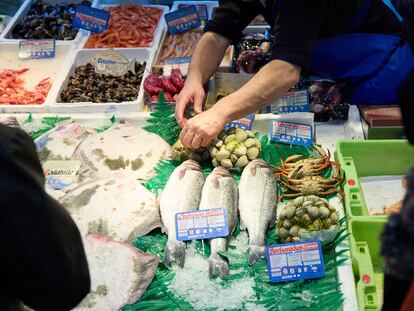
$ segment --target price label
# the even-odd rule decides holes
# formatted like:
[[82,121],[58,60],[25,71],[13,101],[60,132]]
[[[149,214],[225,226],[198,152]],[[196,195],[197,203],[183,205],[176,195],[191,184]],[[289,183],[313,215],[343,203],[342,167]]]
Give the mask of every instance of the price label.
[[19,46],[18,57],[21,59],[34,59],[55,58],[55,39],[30,39],[28,40],[24,40],[20,41]]
[[300,124],[280,121],[271,121],[271,131],[270,135],[271,137],[271,141],[278,142],[295,145],[303,146],[307,147],[313,145],[313,130],[311,126],[307,125]]
[[168,58],[164,60],[163,71],[163,75],[167,77],[171,75],[171,70],[174,68],[178,68],[183,76],[187,76],[188,71],[191,60],[191,58],[189,57],[180,57],[176,58]]
[[224,128],[227,129],[232,128],[230,127],[242,128],[246,130],[251,130],[253,121],[255,117],[255,114],[250,114],[245,117],[238,120],[232,121],[227,124]]
[[289,91],[283,96],[275,103],[270,106],[270,112],[274,114],[280,114],[298,112],[310,112],[310,107],[309,92],[306,90],[301,90],[299,91]]
[[[197,13],[200,19],[204,21],[206,21],[209,19],[207,5],[203,4],[199,4],[197,5],[193,5],[196,7]],[[181,4],[179,4],[178,7],[179,9],[183,9],[191,5]]]
[[175,216],[176,228],[176,239],[184,241],[188,240],[207,239],[222,237],[226,237],[228,234],[227,214],[225,208],[220,208],[214,209],[177,213]]
[[74,27],[85,29],[94,32],[99,33],[104,31],[107,29],[110,16],[110,12],[103,10],[89,7],[84,5],[78,4],[76,7],[75,15],[72,23]]
[[80,161],[72,160],[66,161],[47,161],[43,166],[44,172],[46,179],[47,186],[55,190],[59,190],[68,187],[73,181],[77,174],[79,170],[81,165]]
[[266,252],[268,267],[269,279],[273,282],[280,282],[304,279],[320,278],[325,275],[325,271],[320,241],[310,241],[308,242],[302,242],[268,246]]
[[169,31],[173,34],[177,34],[193,29],[200,27],[201,23],[200,19],[198,15],[196,7],[194,5],[166,14],[165,13],[165,18]]

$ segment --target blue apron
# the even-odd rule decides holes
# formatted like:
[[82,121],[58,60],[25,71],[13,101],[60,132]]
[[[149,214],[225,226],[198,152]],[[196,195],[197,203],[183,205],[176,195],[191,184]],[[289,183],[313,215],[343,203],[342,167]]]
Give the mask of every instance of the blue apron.
[[[354,33],[345,33],[330,38],[318,40],[313,48],[311,62],[311,68],[318,76],[344,82],[349,86],[349,101],[353,104],[377,105],[390,104],[397,104],[397,91],[404,80],[414,68],[414,54],[406,41],[401,37],[391,35]],[[350,32],[357,29],[363,22],[369,9],[372,0],[363,0],[360,8],[346,27],[345,32]],[[402,19],[389,0],[383,0],[386,5],[393,11],[403,24]]]

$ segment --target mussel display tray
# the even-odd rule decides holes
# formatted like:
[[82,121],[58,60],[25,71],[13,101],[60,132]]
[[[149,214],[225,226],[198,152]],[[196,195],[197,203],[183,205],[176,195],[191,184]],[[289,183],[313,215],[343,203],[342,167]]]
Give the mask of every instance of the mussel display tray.
[[4,42],[0,42],[0,71],[8,69],[18,70],[25,68],[29,68],[29,70],[20,77],[25,80],[27,89],[31,90],[42,80],[49,77],[51,80],[52,86],[43,104],[30,104],[26,105],[12,104],[0,104],[0,112],[6,113],[25,112],[47,112],[48,108],[48,103],[52,96],[53,87],[58,84],[61,76],[61,69],[68,61],[73,53],[75,48],[73,44],[67,43],[56,42],[56,55],[54,58],[42,59],[22,60],[18,58],[19,43]]
[[[155,54],[159,47],[161,38],[164,31],[167,27],[164,16],[169,12],[169,7],[162,5],[143,5],[146,6],[160,8],[163,12],[161,15],[158,23],[154,33],[153,40],[150,46],[146,47],[135,47],[141,49],[151,49],[151,52]],[[95,0],[94,6],[100,9],[103,9],[109,7],[116,7],[123,4],[129,4],[133,3],[140,4],[135,1],[130,1],[124,2],[117,4],[99,4],[99,0]],[[85,36],[83,36],[79,45],[79,48],[84,48],[88,40],[91,35],[92,34],[88,31]]]
[[381,248],[381,241],[380,237],[387,220],[383,218],[361,217],[349,220],[349,227],[351,244],[352,264],[355,278],[357,295],[359,310],[364,311],[381,310],[383,297],[383,281],[384,277],[383,272],[384,261],[380,254]]
[[138,112],[143,110],[143,99],[144,93],[143,86],[144,80],[152,63],[152,54],[150,49],[130,48],[132,49],[114,49],[127,57],[129,61],[135,60],[140,63],[146,62],[146,66],[140,86],[138,96],[136,100],[132,101],[116,103],[112,102],[106,103],[87,102],[69,103],[60,102],[60,93],[65,90],[69,82],[70,78],[75,71],[76,67],[87,64],[94,55],[105,49],[96,49],[78,50],[67,64],[66,68],[62,73],[62,78],[60,81],[52,91],[53,98],[49,105],[49,111],[59,113],[92,113],[90,112],[103,113],[130,112]]
[[[15,26],[19,23],[21,19],[23,19],[36,1],[37,0],[26,0],[22,5],[0,36],[0,39],[12,42],[18,42],[22,39],[16,39],[12,38],[12,32]],[[76,36],[73,40],[56,40],[56,42],[63,42],[75,44],[78,47],[84,40],[88,36],[89,32],[80,28]],[[53,4],[59,4],[63,1],[56,0],[42,0],[43,2]],[[83,0],[68,0],[67,3],[81,3]],[[90,0],[92,8],[96,6],[96,0]]]
[[369,216],[368,210],[360,182],[360,178],[374,176],[388,176],[407,175],[410,168],[414,167],[414,147],[405,140],[381,140],[349,141],[345,140],[338,143],[335,154],[335,158],[340,164],[345,173],[346,181],[343,186],[345,194],[345,209],[348,217],[355,217],[366,216],[374,218],[389,218],[386,216]]

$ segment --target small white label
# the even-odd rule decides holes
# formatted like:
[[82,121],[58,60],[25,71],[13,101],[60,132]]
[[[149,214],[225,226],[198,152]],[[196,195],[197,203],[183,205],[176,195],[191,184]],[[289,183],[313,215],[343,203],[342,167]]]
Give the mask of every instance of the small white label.
[[43,165],[44,173],[46,178],[46,182],[49,188],[56,190],[62,189],[67,187],[71,185],[79,170],[81,165],[80,161],[72,160],[66,161],[48,161]]

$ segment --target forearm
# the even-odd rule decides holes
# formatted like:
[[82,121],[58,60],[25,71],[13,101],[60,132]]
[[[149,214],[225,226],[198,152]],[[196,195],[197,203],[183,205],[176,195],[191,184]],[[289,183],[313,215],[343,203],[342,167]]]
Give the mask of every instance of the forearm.
[[220,35],[216,34],[212,32],[206,32],[200,39],[193,53],[190,66],[188,75],[187,80],[192,82],[196,81],[200,83],[204,85],[217,70],[222,60],[226,50],[230,43],[228,39]]
[[221,100],[211,108],[224,115],[227,121],[229,121],[241,118],[262,108],[268,105],[276,100],[280,97],[292,87],[298,83],[300,75],[301,68],[283,61],[273,60],[262,68],[250,81],[237,91],[227,96]]

